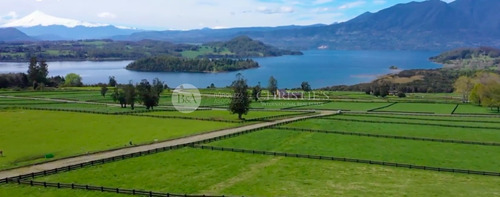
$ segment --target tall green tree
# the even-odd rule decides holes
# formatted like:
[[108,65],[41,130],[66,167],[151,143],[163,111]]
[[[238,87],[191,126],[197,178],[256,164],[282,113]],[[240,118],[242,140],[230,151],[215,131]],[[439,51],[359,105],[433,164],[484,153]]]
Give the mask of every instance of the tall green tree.
[[48,66],[45,60],[38,61],[36,57],[31,57],[30,61],[27,73],[28,73],[28,79],[31,84],[33,84],[34,89],[36,89],[38,85],[42,83],[46,83],[47,79],[48,71]]
[[112,93],[112,98],[114,102],[119,102],[121,107],[122,108],[126,108],[127,105],[125,97],[125,93],[122,87],[116,87],[114,90],[113,95]]
[[268,91],[274,96],[276,96],[276,93],[278,89],[278,82],[272,75],[269,80],[268,87]]
[[107,86],[104,84],[100,86],[102,87],[101,88],[100,92],[103,97],[105,97],[108,90]]
[[252,98],[255,100],[253,101],[258,101],[261,94],[262,89],[261,86],[260,82],[259,81],[258,85],[254,86],[252,89]]
[[153,78],[153,82],[152,87],[154,92],[156,93],[157,97],[159,97],[162,92],[163,92],[166,85],[164,82],[160,81],[160,79],[159,78],[155,78],[154,80]]
[[131,82],[123,87],[125,99],[126,104],[128,104],[130,105],[132,110],[136,109],[135,108],[135,103],[137,100],[137,95],[136,88]]
[[109,81],[108,85],[111,87],[116,87],[117,83],[117,82],[114,76],[109,76]]
[[312,90],[312,89],[308,82],[302,82],[301,87],[302,90],[306,92],[308,92]]
[[250,101],[251,103],[248,93],[248,87],[247,82],[241,74],[238,74],[236,80],[232,83],[233,93],[233,94],[229,108],[229,111],[233,114],[238,114],[238,117],[241,121],[243,113],[244,115],[248,114],[250,108]]
[[462,96],[462,102],[465,103],[469,101],[469,97],[471,92],[474,87],[474,80],[471,78],[467,76],[461,76],[455,81],[454,86],[456,92],[461,94]]
[[[141,103],[145,105],[148,110],[153,108],[159,104],[159,94],[155,91],[157,91],[155,86],[150,84],[146,79],[144,79],[136,86],[139,98],[138,99]],[[160,84],[162,88],[163,88],[163,84]]]
[[70,73],[66,75],[65,78],[64,86],[71,87],[79,87],[83,85],[82,81],[82,77],[79,75],[75,73]]

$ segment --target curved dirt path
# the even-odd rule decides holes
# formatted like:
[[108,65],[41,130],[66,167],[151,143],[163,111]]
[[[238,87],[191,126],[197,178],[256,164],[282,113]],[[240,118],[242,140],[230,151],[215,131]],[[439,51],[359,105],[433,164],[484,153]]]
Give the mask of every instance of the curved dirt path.
[[336,112],[330,111],[324,111],[317,114],[308,115],[304,116],[300,116],[268,122],[264,122],[235,128],[231,128],[217,131],[190,136],[157,143],[132,147],[128,147],[116,150],[109,151],[63,159],[53,161],[45,163],[32,165],[4,171],[0,171],[0,179],[18,176],[20,175],[39,172],[78,164],[118,156],[161,148],[183,144],[192,143],[225,135],[243,132],[248,130],[266,127],[297,120],[331,115],[336,114]]

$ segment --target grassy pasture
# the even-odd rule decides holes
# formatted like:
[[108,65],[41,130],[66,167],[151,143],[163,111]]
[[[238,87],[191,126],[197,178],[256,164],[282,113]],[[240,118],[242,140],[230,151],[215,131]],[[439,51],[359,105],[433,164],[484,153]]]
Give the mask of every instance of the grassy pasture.
[[[340,162],[267,156],[186,148],[179,150],[162,153],[110,163],[37,179],[41,181],[103,185],[109,187],[133,188],[176,193],[248,196],[329,196],[333,195],[402,196],[451,195],[456,196],[489,195],[497,194],[500,190],[497,186],[500,182],[497,177],[470,176],[458,174],[434,172]],[[155,181],[151,181],[153,176]]]
[[496,130],[488,129],[475,129],[467,128],[445,127],[425,125],[425,121],[420,125],[395,124],[379,123],[355,122],[332,120],[318,119],[310,119],[308,120],[302,121],[285,125],[287,127],[324,130],[354,132],[400,136],[417,137],[459,140],[485,142],[500,142],[500,135]]
[[135,144],[152,143],[155,139],[164,140],[235,126],[238,124],[203,121],[172,119],[164,119],[130,116],[116,116],[63,112],[20,110],[11,110],[9,111],[0,111],[0,124],[2,128],[0,132],[0,150],[4,151],[5,157],[0,157],[0,169],[15,167],[45,161],[44,155],[51,153],[55,154],[55,159],[81,154],[127,146],[131,140]]
[[281,130],[265,130],[238,137],[212,143],[210,145],[234,148],[239,148],[255,150],[262,150],[315,155],[343,157],[382,161],[439,167],[466,169],[472,170],[497,171],[500,164],[500,160],[495,159],[500,153],[500,147],[496,147],[445,143],[405,140],[352,136],[348,136],[319,133],[310,133]]
[[334,110],[355,111],[365,111],[389,105],[392,103],[372,102],[374,103],[364,102],[330,102],[325,104],[319,105],[307,106],[294,108],[297,109],[317,109],[322,110],[320,109],[329,110]]
[[409,123],[413,125],[414,123],[418,123],[423,125],[430,124],[448,125],[451,127],[457,126],[470,127],[483,127],[498,128],[500,131],[500,118],[493,122],[481,122],[479,118],[477,120],[480,122],[475,122],[471,120],[467,121],[468,122],[462,121],[454,121],[450,120],[446,121],[442,119],[433,120],[430,118],[427,120],[421,120],[416,117],[418,119],[398,119],[398,117],[386,116],[376,117],[378,116],[368,116],[370,117],[365,116],[347,115],[340,116],[334,116],[326,117],[329,119],[345,121],[351,120],[372,121],[380,121],[380,123],[384,123],[389,122],[388,124],[399,123],[403,124],[405,123]]
[[469,104],[460,104],[456,111],[455,110],[455,114],[483,114],[496,115],[500,115],[500,113],[495,109],[497,108],[493,109],[493,110],[487,107],[478,106]]
[[406,112],[411,113],[411,112],[435,114],[451,114],[453,110],[456,106],[456,104],[444,104],[422,103],[397,103],[397,104],[390,106],[390,107],[379,110],[377,110],[377,112],[381,111]]

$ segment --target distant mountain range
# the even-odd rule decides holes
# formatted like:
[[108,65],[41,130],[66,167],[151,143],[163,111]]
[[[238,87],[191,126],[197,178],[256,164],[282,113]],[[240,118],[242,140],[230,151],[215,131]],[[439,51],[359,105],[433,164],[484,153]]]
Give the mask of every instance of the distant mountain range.
[[[79,21],[77,20],[62,18],[57,17],[46,14],[40,11],[36,11],[24,17],[6,24],[2,25],[2,27],[11,27],[16,28],[32,38],[34,40],[69,40],[92,39],[101,39],[108,38],[119,35],[128,35],[141,31],[134,28],[115,26],[107,24],[92,23]],[[0,41],[12,41],[8,39],[0,39]]]
[[40,40],[110,38],[117,40],[136,41],[146,39],[168,41],[178,43],[202,43],[226,40],[242,35],[246,35],[252,38],[281,48],[298,49],[324,48],[335,49],[376,49],[409,50],[421,49],[430,50],[441,50],[461,47],[486,46],[500,47],[500,1],[496,0],[456,0],[450,3],[446,3],[439,0],[429,0],[421,2],[412,2],[393,6],[375,13],[368,12],[346,22],[329,25],[268,27],[233,28],[229,29],[206,29],[186,31],[142,31],[134,29],[126,29],[96,24],[79,23],[64,21],[72,25],[46,26],[39,22],[37,26],[18,28],[28,35]]

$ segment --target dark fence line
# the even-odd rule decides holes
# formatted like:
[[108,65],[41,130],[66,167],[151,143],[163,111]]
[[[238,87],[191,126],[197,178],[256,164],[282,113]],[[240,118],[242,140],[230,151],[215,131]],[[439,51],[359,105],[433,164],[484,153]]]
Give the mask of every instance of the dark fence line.
[[313,113],[315,112],[303,112],[305,113],[287,114],[277,115],[273,116],[269,116],[244,120],[233,120],[215,119],[209,118],[189,117],[182,116],[166,115],[158,115],[138,114],[130,114],[133,116],[151,117],[153,118],[174,119],[183,119],[192,120],[209,121],[216,122],[237,123],[241,123],[255,121],[264,121],[268,120],[281,118],[293,116],[303,115]]
[[457,109],[458,109],[459,105],[460,104],[457,104],[451,113],[452,114],[454,114]]
[[29,181],[17,179],[4,178],[6,179],[0,180],[0,183],[9,183],[23,185],[28,185],[34,187],[54,188],[61,189],[85,190],[90,191],[96,191],[101,192],[122,194],[135,195],[154,197],[225,197],[225,195],[200,195],[184,194],[166,193],[150,191],[131,189],[114,188],[99,186],[86,185],[78,184],[56,183],[48,182],[32,181],[32,180]]
[[272,116],[268,116],[259,118],[255,118],[246,120],[247,121],[262,121],[266,120],[282,118],[286,117],[295,116],[311,114],[316,113],[312,111],[308,111],[308,112],[295,113],[289,114],[285,114]]
[[[34,107],[16,106],[11,107],[14,109],[31,110],[50,111],[59,111],[68,112],[87,113],[93,114],[110,115],[123,115],[134,114],[150,112],[157,111],[176,111],[173,109],[165,109],[149,110],[143,109],[145,110],[138,110],[123,112],[110,112],[94,111],[90,110],[70,109],[51,108],[45,107]],[[116,108],[114,107],[109,107],[112,108]]]
[[315,118],[313,117],[303,117],[295,120],[287,121],[280,123],[275,124],[264,127],[257,128],[253,129],[246,130],[241,132],[234,133],[216,137],[203,140],[193,143],[194,144],[204,144],[222,140],[235,137],[242,135],[251,133],[262,130],[269,129],[274,127],[288,124],[301,121],[312,118]]
[[299,106],[285,107],[287,108],[280,108],[283,110],[292,109],[304,107],[315,106],[326,104],[333,102],[331,101],[327,101],[325,102],[316,102],[312,104],[301,105]]
[[42,102],[38,103],[0,103],[1,106],[10,106],[15,107],[15,106],[32,105],[47,105],[60,104],[64,104],[66,103],[50,102]]
[[435,112],[422,112],[406,111],[377,111],[375,112],[391,113],[399,113],[414,114],[435,114]]
[[369,160],[359,159],[340,157],[324,156],[314,155],[301,154],[291,153],[278,152],[264,151],[244,149],[230,148],[219,147],[202,145],[194,145],[193,147],[202,149],[233,152],[246,153],[261,155],[281,156],[285,157],[304,158],[308,159],[327,160],[348,162],[369,164],[376,165],[388,166],[413,169],[427,170],[431,171],[448,172],[465,174],[469,174],[489,176],[500,176],[500,172],[494,172],[471,170],[459,169],[449,168],[435,167],[419,165],[407,164],[390,162]]
[[[372,115],[360,114],[343,114],[343,116],[365,117],[382,118],[399,119],[410,120],[414,120],[433,121],[454,122],[462,122],[481,123],[499,123],[500,125],[500,118],[499,121],[493,121],[473,120],[466,120],[446,119],[437,119],[425,118],[421,118],[411,117],[413,118],[407,117],[399,117],[378,115],[376,116]],[[446,116],[449,117],[453,117],[451,116]]]
[[214,119],[208,118],[190,117],[181,116],[163,115],[158,115],[140,114],[129,114],[133,116],[146,117],[156,118],[169,119],[179,119],[192,120],[209,121],[216,122],[235,123],[242,123],[246,121],[241,120],[232,120]]
[[67,166],[48,170],[41,171],[41,172],[25,174],[14,177],[11,177],[11,179],[17,179],[21,180],[30,179],[56,174],[58,173],[71,171],[91,166],[100,165],[108,163],[137,157],[149,155],[157,153],[162,152],[173,150],[177,150],[185,147],[192,146],[192,144],[179,144],[179,145],[164,147],[150,150],[127,154],[108,158],[96,160],[91,161]]
[[408,140],[423,141],[438,142],[447,143],[464,144],[473,145],[496,146],[500,146],[500,143],[488,142],[467,141],[463,140],[438,139],[434,138],[414,137],[404,136],[388,135],[378,134],[374,134],[355,132],[335,131],[327,130],[305,129],[301,128],[285,127],[277,127],[274,129],[287,130],[303,132],[320,133],[332,134],[347,135],[356,136],[373,137],[380,138],[399,139]]
[[333,120],[345,121],[356,122],[377,123],[397,124],[417,125],[422,126],[434,126],[447,127],[462,128],[481,129],[487,129],[500,130],[500,127],[491,127],[473,126],[453,125],[440,124],[428,123],[417,123],[405,122],[385,121],[365,120],[348,119],[342,118],[328,118],[322,117],[318,119]]
[[388,105],[372,109],[366,111],[370,112],[378,110],[387,108],[392,106],[398,103],[399,102],[396,102],[392,103]]

